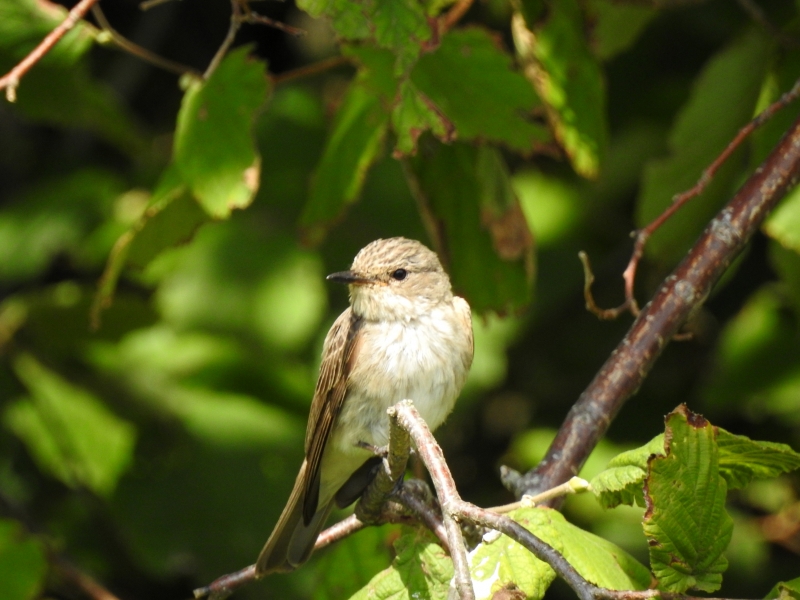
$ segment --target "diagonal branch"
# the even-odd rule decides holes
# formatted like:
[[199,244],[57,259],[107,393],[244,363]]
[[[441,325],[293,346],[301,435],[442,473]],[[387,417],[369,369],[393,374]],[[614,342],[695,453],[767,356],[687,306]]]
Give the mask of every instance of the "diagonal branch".
[[703,304],[715,284],[744,247],[770,211],[796,183],[800,174],[800,119],[798,119],[771,153],[725,207],[715,217],[681,263],[664,281],[660,289],[639,315],[626,335],[572,408],[543,461],[534,469],[523,476],[510,471],[503,482],[519,496],[547,489],[565,481],[578,471],[621,407],[638,389],[667,344],[691,314]]
[[100,0],[82,0],[69,11],[65,19],[55,28],[21,61],[10,71],[0,79],[0,90],[6,89],[6,97],[9,102],[16,102],[16,90],[23,76],[52,49],[54,45],[82,19],[93,5]]

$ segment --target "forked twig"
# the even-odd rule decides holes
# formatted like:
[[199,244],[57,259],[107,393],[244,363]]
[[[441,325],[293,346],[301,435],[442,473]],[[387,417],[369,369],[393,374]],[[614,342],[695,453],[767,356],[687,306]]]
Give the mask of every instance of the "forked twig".
[[88,11],[98,0],[80,0],[69,12],[63,21],[56,27],[21,61],[0,79],[0,90],[5,89],[7,101],[16,102],[16,91],[23,76],[52,49],[54,45],[82,19]]
[[116,46],[125,51],[155,66],[178,75],[190,74],[200,78],[201,73],[188,66],[165,58],[137,44],[126,38],[112,27],[110,23],[107,19],[99,4],[92,6],[92,13],[103,31]]
[[798,79],[790,90],[784,93],[780,98],[765,109],[740,130],[713,162],[704,170],[696,184],[692,188],[674,196],[669,207],[654,220],[646,226],[633,232],[634,246],[630,260],[623,274],[625,297],[624,303],[614,309],[600,309],[595,303],[590,290],[593,279],[588,260],[584,255],[580,257],[584,266],[585,282],[584,291],[588,310],[602,319],[611,319],[628,310],[635,316],[639,315],[640,310],[634,294],[634,284],[638,265],[643,255],[645,246],[650,237],[671,217],[690,200],[701,195],[718,171],[727,160],[754,131],[760,127],[779,111],[795,100],[800,96],[800,79]]

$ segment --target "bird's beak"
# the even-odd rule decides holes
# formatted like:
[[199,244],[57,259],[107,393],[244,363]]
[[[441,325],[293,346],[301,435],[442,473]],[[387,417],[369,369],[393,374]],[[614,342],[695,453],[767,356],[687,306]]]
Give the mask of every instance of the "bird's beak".
[[349,271],[337,272],[329,275],[325,278],[328,280],[346,284],[363,285],[375,282],[371,279],[363,276],[351,270]]

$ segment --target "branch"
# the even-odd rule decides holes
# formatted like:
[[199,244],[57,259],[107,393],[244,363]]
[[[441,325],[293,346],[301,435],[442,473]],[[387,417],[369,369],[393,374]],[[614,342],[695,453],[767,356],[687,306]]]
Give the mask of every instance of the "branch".
[[52,49],[54,45],[82,19],[88,11],[99,0],[80,0],[67,15],[64,20],[45,37],[40,44],[19,63],[0,79],[0,90],[5,89],[7,101],[16,102],[16,91],[23,76]]
[[725,207],[715,217],[681,263],[664,281],[659,290],[637,318],[626,335],[569,412],[546,456],[538,466],[523,476],[509,471],[503,482],[519,496],[547,489],[565,481],[578,471],[625,401],[636,392],[665,347],[689,316],[701,306],[717,281],[744,247],[770,211],[796,182],[800,173],[800,119],[798,119],[771,153]]
[[773,117],[775,113],[784,108],[800,96],[800,79],[798,79],[790,90],[781,95],[781,97],[765,109],[738,131],[735,137],[708,167],[704,170],[696,184],[688,190],[673,197],[671,205],[658,217],[642,229],[636,230],[632,235],[635,239],[632,256],[623,274],[625,285],[625,302],[617,308],[603,310],[597,307],[591,293],[593,278],[586,253],[580,253],[579,256],[583,264],[585,280],[584,292],[587,309],[601,319],[613,319],[623,312],[629,310],[634,316],[638,316],[640,311],[634,295],[634,283],[639,262],[642,258],[645,246],[650,237],[670,218],[690,200],[699,196],[713,179],[719,169],[752,133]]

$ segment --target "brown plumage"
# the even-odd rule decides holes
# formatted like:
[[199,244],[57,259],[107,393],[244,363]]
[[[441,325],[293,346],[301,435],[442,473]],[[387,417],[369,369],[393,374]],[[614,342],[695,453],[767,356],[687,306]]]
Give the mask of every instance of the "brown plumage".
[[343,507],[355,500],[369,483],[374,456],[357,444],[361,442],[381,447],[388,442],[387,407],[410,397],[432,430],[436,428],[450,412],[471,364],[473,351],[470,312],[466,301],[452,294],[449,280],[435,253],[413,239],[395,238],[374,241],[357,254],[350,271],[332,274],[329,279],[350,284],[351,306],[338,317],[325,339],[321,367],[306,429],[305,458],[286,506],[256,563],[257,576],[292,570],[307,560],[334,504]]

